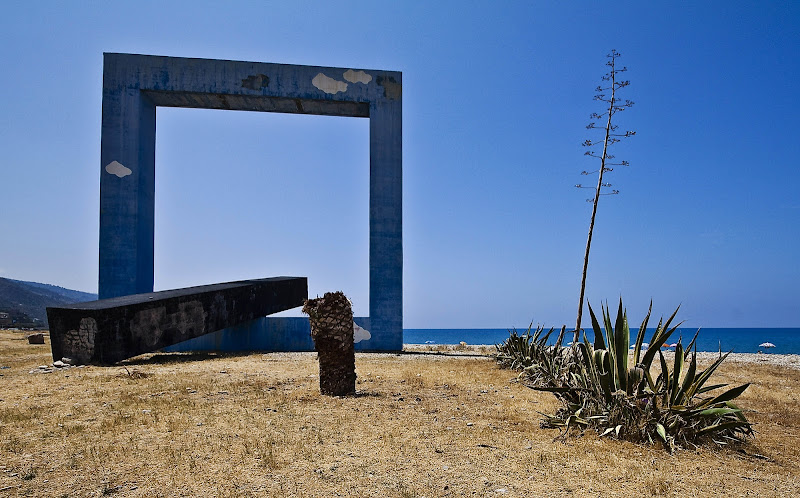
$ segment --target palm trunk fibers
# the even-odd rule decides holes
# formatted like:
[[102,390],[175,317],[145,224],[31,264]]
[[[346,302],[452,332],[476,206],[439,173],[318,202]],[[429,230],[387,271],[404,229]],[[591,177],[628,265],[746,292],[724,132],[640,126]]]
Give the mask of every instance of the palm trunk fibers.
[[355,369],[353,316],[350,302],[344,294],[340,292],[326,293],[322,298],[310,299],[305,302],[302,311],[309,315],[311,326],[311,334],[318,354],[319,366],[320,390],[323,395],[338,396],[350,395],[355,393],[356,376]]

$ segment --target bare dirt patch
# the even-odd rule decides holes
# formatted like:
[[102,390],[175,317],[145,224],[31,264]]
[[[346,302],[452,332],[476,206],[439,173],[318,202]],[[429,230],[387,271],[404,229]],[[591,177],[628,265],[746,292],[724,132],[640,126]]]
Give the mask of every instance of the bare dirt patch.
[[28,345],[22,332],[0,331],[0,368],[0,407],[0,491],[11,496],[378,496],[382,497],[483,496],[606,496],[677,495],[798,496],[800,488],[800,371],[786,367],[732,362],[720,368],[719,381],[735,384],[753,382],[740,401],[756,425],[757,439],[739,448],[701,448],[668,454],[659,446],[642,446],[598,437],[595,433],[553,441],[559,432],[539,429],[540,412],[552,413],[557,407],[552,395],[535,392],[514,381],[515,373],[497,368],[492,360],[469,351],[420,351],[410,354],[356,354],[357,396],[342,398],[320,396],[315,353],[219,355],[211,354],[158,354],[139,357],[120,366],[54,369],[49,373],[28,373],[52,362],[49,345]]

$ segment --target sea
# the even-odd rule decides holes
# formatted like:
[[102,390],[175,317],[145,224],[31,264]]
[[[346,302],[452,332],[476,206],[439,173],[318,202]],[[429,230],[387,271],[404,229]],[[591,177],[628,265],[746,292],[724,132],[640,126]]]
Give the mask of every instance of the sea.
[[[696,341],[697,351],[704,352],[733,351],[739,353],[755,353],[800,354],[800,328],[701,328]],[[470,345],[492,345],[501,343],[509,337],[510,329],[404,329],[404,343],[411,344],[452,345],[464,342]],[[692,328],[679,328],[670,337],[667,343],[677,343],[679,339],[685,348],[699,330]],[[650,342],[654,329],[648,329],[643,342]],[[560,328],[553,331],[550,342],[555,342]],[[565,335],[564,344],[573,339],[569,332]],[[631,344],[635,341],[638,328],[632,332]],[[593,333],[587,330],[587,338],[593,342]],[[526,331],[526,327],[516,330],[520,335]],[[769,347],[766,343],[771,343],[775,347]]]

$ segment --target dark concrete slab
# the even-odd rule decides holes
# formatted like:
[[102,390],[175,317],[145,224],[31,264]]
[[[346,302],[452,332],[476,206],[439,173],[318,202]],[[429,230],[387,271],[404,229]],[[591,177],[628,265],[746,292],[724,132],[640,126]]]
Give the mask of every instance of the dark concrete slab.
[[55,361],[66,357],[79,364],[90,363],[109,364],[159,349],[268,315],[300,306],[308,295],[306,277],[275,277],[263,279],[241,281],[124,296],[57,307],[47,308],[53,357]]

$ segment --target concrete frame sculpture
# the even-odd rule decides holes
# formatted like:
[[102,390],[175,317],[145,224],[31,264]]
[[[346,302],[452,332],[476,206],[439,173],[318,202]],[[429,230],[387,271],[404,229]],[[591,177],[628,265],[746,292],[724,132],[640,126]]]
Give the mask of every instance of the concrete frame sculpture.
[[369,232],[370,338],[361,344],[359,349],[394,351],[402,349],[402,78],[401,72],[112,53],[104,53],[101,155],[99,274],[99,298],[103,299],[153,291],[154,272],[155,170],[156,112],[157,106],[275,112],[369,118],[370,169]]

